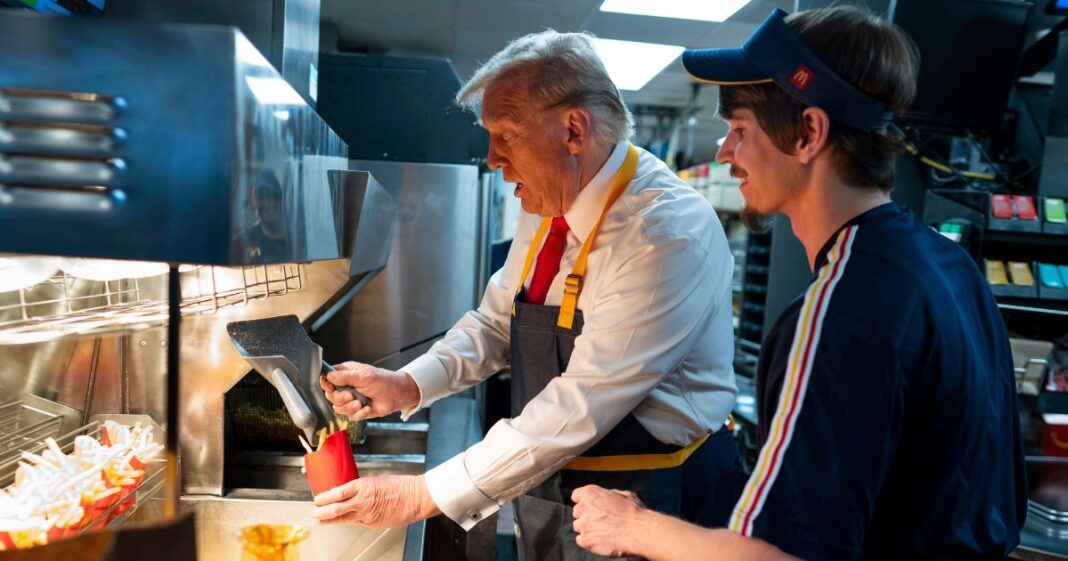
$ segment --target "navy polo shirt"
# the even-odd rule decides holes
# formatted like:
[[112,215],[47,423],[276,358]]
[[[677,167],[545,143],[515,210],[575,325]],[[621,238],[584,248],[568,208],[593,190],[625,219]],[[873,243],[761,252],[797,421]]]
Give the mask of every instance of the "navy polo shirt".
[[768,541],[786,552],[810,560],[875,560],[966,559],[1005,556],[1017,546],[1026,511],[1026,488],[1012,359],[1007,334],[996,304],[974,261],[958,246],[925,226],[907,210],[888,202],[844,224],[818,254],[815,278],[803,296],[786,309],[764,341],[757,376],[761,448],[758,462],[731,519],[730,529]]

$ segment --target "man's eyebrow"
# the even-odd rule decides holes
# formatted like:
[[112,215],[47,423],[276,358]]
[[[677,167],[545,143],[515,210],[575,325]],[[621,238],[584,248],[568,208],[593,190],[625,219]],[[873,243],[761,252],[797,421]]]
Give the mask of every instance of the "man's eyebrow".
[[480,120],[480,122],[483,126],[490,125],[501,125],[514,124],[514,119],[511,113],[506,111],[498,111],[491,114],[484,114]]
[[752,120],[753,116],[750,114],[743,113],[738,110],[734,110],[727,113],[719,112],[719,117],[724,120],[731,121],[748,122]]

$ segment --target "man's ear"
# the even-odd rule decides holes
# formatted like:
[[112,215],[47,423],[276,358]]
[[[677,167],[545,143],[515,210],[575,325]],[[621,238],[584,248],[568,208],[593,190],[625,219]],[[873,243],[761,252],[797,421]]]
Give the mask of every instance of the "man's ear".
[[565,121],[565,143],[570,154],[575,155],[579,154],[586,145],[590,142],[592,131],[592,119],[588,110],[581,108],[574,108],[569,110],[564,115]]
[[825,110],[812,106],[805,108],[802,114],[803,132],[796,146],[796,152],[802,164],[808,164],[826,148],[828,140],[831,122]]

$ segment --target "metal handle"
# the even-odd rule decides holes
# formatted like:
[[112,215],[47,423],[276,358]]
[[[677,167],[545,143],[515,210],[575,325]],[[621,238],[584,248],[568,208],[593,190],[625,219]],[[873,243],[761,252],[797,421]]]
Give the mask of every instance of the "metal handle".
[[315,428],[316,418],[283,370],[275,367],[271,372],[271,383],[279,393],[287,410],[296,426],[302,429],[309,435]]
[[63,188],[44,188],[37,186],[15,185],[6,185],[0,181],[0,207],[22,208],[40,210],[72,212],[101,213],[110,212],[127,199],[124,190],[98,186],[90,186]]
[[115,147],[116,141],[125,137],[125,131],[121,129],[109,129],[102,127],[91,129],[80,129],[58,126],[54,127],[30,126],[11,124],[0,124],[0,148],[10,151],[25,153],[65,154],[100,155],[109,155]]
[[[339,386],[335,385],[336,391],[346,391],[352,393],[358,401],[360,401],[362,405],[367,406],[371,400],[350,386]],[[322,363],[322,371],[321,376],[325,377],[327,373],[337,371],[334,367],[324,360]]]
[[76,94],[64,92],[50,92],[46,91],[30,92],[23,92],[24,95],[11,95],[13,91],[0,91],[0,116],[9,119],[25,119],[67,122],[106,122],[115,118],[118,109],[125,107],[125,100],[121,98],[108,98],[91,94]]
[[7,182],[45,183],[66,185],[70,184],[81,185],[107,184],[113,182],[118,174],[126,170],[126,162],[118,157],[100,161],[24,156],[7,156],[0,154],[0,180]]

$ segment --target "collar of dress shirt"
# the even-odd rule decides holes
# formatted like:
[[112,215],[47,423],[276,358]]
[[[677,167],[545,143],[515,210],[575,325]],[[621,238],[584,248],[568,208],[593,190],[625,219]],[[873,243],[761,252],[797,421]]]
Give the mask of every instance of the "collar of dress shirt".
[[610,194],[610,181],[622,165],[630,144],[625,140],[618,143],[601,169],[579,193],[569,209],[564,215],[572,233],[578,238],[579,243],[584,243],[596,224],[607,198]]

